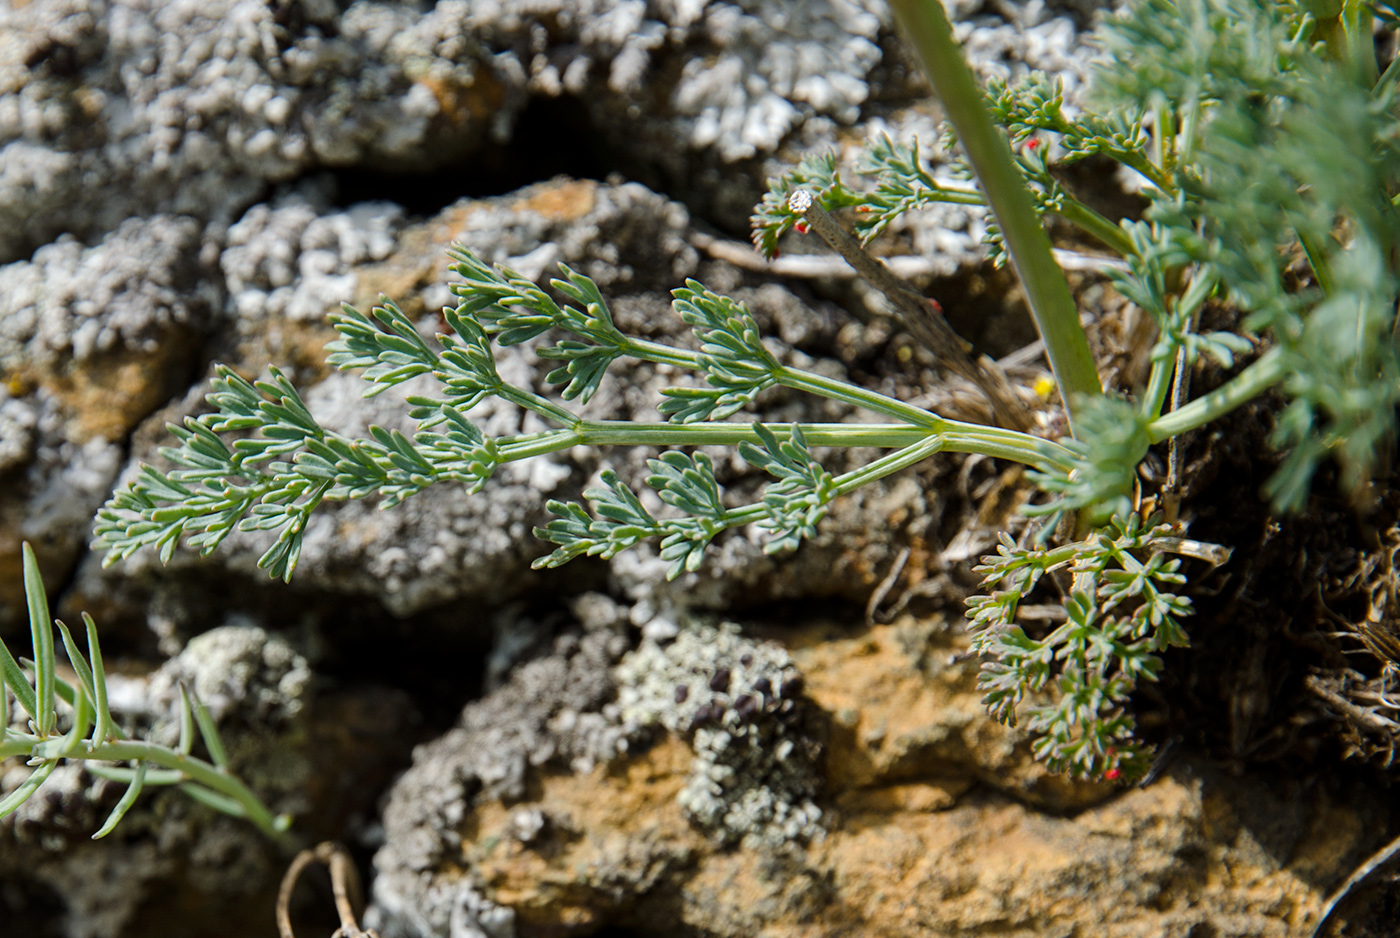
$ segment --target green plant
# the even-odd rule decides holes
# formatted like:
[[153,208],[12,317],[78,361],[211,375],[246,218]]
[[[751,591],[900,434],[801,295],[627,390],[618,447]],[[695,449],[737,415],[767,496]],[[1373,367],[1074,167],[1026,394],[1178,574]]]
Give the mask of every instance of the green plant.
[[[1190,599],[1169,590],[1185,583],[1179,560],[1167,558],[1170,552],[1191,552],[1194,546],[1173,535],[1173,527],[1129,515],[1080,540],[1057,547],[1021,546],[1003,533],[998,555],[986,557],[974,571],[984,573],[983,585],[1005,587],[969,600],[973,651],[988,657],[981,681],[991,713],[1003,722],[1014,726],[1027,693],[1042,693],[1053,682],[1057,691],[1048,704],[1032,705],[1027,727],[1036,737],[1032,750],[1054,770],[1135,777],[1147,769],[1145,754],[1132,737],[1133,723],[1123,707],[1139,679],[1155,680],[1162,661],[1156,654],[1170,647],[1190,644],[1179,620],[1191,612]],[[1063,569],[1073,574],[1071,594],[1063,604],[1065,622],[1040,639],[1031,637],[1016,620],[1020,605],[1044,575]]]
[[[856,233],[868,242],[902,214],[936,201],[989,206],[993,258],[1010,261],[1024,284],[1073,434],[1060,442],[1026,433],[1010,407],[1000,428],[955,421],[868,390],[782,365],[766,350],[747,308],[692,281],[675,291],[674,309],[695,333],[697,349],[680,349],[624,335],[593,281],[565,267],[549,290],[455,250],[457,306],[444,312],[450,331],[430,345],[388,298],[367,316],[351,308],[336,316],[332,364],[362,370],[372,396],[423,374],[436,378],[439,396],[409,396],[414,436],[376,428],[359,441],[320,427],[281,372],[255,384],[220,366],[209,399],[216,411],[171,428],[181,446],[161,451],[177,467],[166,474],[148,467],[99,514],[95,538],[111,562],[151,545],[167,560],[180,538],[208,553],[235,528],[277,531],[277,540],[259,562],[275,577],[291,577],[307,518],[322,500],[378,496],[386,508],[442,480],[479,489],[502,463],[580,445],[733,446],[776,480],[751,505],[730,506],[704,453],[670,450],[653,460],[647,483],[675,513],[657,518],[619,477],[606,471],[580,504],[548,503],[557,518],[535,532],[557,548],[536,565],[554,566],[583,555],[609,557],[645,538],[658,537],[672,577],[698,566],[705,546],[723,529],[754,522],[772,533],[769,550],[790,549],[810,534],[833,499],[939,452],[977,453],[1027,464],[1048,498],[1027,509],[1065,522],[1040,526],[1067,544],[1006,548],[986,565],[989,586],[1007,579],[1013,586],[973,603],[976,649],[988,658],[981,680],[993,712],[1010,722],[1028,690],[1050,694],[1029,721],[1049,762],[1086,775],[1125,776],[1143,768],[1125,701],[1136,682],[1156,675],[1158,650],[1186,640],[1177,620],[1187,613],[1166,534],[1134,521],[1130,501],[1138,465],[1152,446],[1175,439],[1277,386],[1288,397],[1274,439],[1289,454],[1267,492],[1282,510],[1300,507],[1321,459],[1335,455],[1353,492],[1363,490],[1400,401],[1400,357],[1394,336],[1400,157],[1395,65],[1377,80],[1370,8],[1356,2],[1275,3],[1256,0],[1141,0],[1102,27],[1106,53],[1090,109],[1071,110],[1054,82],[1041,75],[980,90],[961,57],[942,6],[932,0],[891,1],[944,106],[968,182],[938,182],[915,145],[878,140],[857,167],[874,185],[848,186],[831,156],[814,156],[774,182],[755,216],[755,242],[770,254],[788,229],[810,226],[868,272],[919,335],[996,400],[999,376],[968,356],[926,300],[863,256],[827,213],[854,208]],[[1057,215],[1123,258],[1113,281],[1159,326],[1146,388],[1102,390],[1073,295],[1052,255],[1042,216]],[[563,405],[590,399],[613,361],[626,356],[699,373],[704,386],[668,388],[659,407],[665,423],[587,421]],[[728,421],[775,384],[855,405],[893,423],[772,425]],[[1136,175],[1149,207],[1141,218],[1105,218],[1061,182],[1060,166],[1091,157],[1114,161]],[[1072,570],[1065,625],[1038,639],[1016,623],[1020,600],[1043,572]],[[543,381],[560,389],[557,400],[500,378],[492,349],[544,338],[538,356],[558,364]],[[469,411],[488,396],[510,401],[556,426],[544,432],[490,440],[469,420]],[[833,477],[812,457],[811,446],[882,447],[891,452],[852,472]],[[1236,373],[1211,392],[1190,400],[1189,377],[1202,357]],[[1197,331],[1207,307],[1240,316],[1238,328]],[[1176,517],[1172,473],[1162,499]]]
[[[145,786],[176,785],[194,800],[232,816],[245,818],[273,837],[280,836],[290,824],[289,816],[274,816],[246,785],[228,771],[224,748],[211,714],[197,697],[182,685],[179,740],[174,748],[126,738],[114,722],[109,708],[105,669],[93,618],[83,613],[88,654],[84,657],[63,621],[50,618],[47,597],[32,549],[23,544],[23,575],[35,658],[17,660],[0,640],[0,759],[24,755],[33,769],[28,778],[0,802],[0,818],[14,812],[40,788],[58,766],[66,761],[84,761],[95,776],[129,783],[127,789],[93,839],[105,837],[127,813]],[[78,683],[71,684],[56,676],[55,625]],[[25,728],[11,727],[10,694],[29,718]],[[191,755],[197,732],[212,762]],[[104,766],[99,763],[130,763],[130,767]],[[66,704],[66,713],[60,713],[56,701]]]

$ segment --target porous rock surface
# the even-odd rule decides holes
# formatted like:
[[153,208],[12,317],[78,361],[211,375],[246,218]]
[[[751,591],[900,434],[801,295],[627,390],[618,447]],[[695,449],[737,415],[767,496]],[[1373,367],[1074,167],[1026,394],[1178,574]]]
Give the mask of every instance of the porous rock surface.
[[[434,168],[457,161],[489,143],[505,141],[531,97],[575,99],[603,127],[702,155],[670,161],[676,172],[709,165],[710,189],[721,181],[715,167],[770,153],[806,118],[853,124],[870,98],[890,28],[884,8],[870,0],[809,0],[796,9],[784,4],[573,0],[413,3],[311,0],[49,0],[8,6],[0,15],[0,258],[14,259],[66,230],[84,237],[113,229],[126,218],[164,211],[227,224],[268,185],[324,166],[370,165],[402,170]],[[1043,55],[1047,44],[990,35],[977,49],[983,58],[1024,50]]]
[[[1352,868],[1387,815],[1363,793],[1225,776],[1188,758],[1141,792],[1067,782],[1038,768],[1021,739],[985,717],[956,621],[903,619],[891,626],[793,622],[763,630],[744,611],[772,601],[825,599],[852,610],[899,564],[905,593],[957,597],[1001,510],[974,518],[970,506],[1016,485],[984,462],[941,459],[837,501],[817,537],[792,556],[769,557],[753,530],[722,536],[702,569],[668,582],[654,547],[643,546],[564,579],[529,572],[545,497],[574,498],[606,466],[637,485],[649,453],[579,449],[503,469],[478,497],[439,487],[386,514],[367,502],[332,507],[313,521],[294,585],[256,616],[240,610],[266,540],[239,533],[207,561],[181,550],[166,568],[142,554],[104,573],[85,551],[88,521],[113,487],[170,442],[162,425],[199,412],[211,360],[255,376],[283,367],[327,426],[360,436],[371,423],[410,428],[393,394],[365,402],[358,379],[327,370],[325,314],[347,299],[363,309],[389,294],[431,335],[449,294],[444,250],[455,241],[543,283],[561,260],[597,281],[622,328],[660,341],[688,342],[666,293],[691,276],[750,305],[780,359],[911,399],[929,391],[932,369],[882,321],[853,322],[834,298],[879,315],[867,289],[780,279],[715,260],[697,234],[741,236],[764,177],[828,147],[851,179],[861,146],[879,134],[918,140],[939,163],[937,117],[882,5],[871,0],[500,0],[276,0],[30,0],[0,10],[0,633],[15,635],[23,615],[18,542],[33,542],[58,605],[95,605],[139,627],[123,647],[163,653],[112,685],[133,728],[169,735],[174,680],[190,680],[217,711],[241,771],[308,835],[342,837],[374,859],[370,920],[386,938],[498,938],[587,933],[613,924],[654,935],[1285,935],[1310,928],[1326,890]],[[209,936],[267,933],[281,858],[250,830],[168,793],[145,798],[108,840],[88,843],[118,792],[68,767],[0,830],[0,915],[7,926],[79,938],[170,934],[172,908]],[[502,633],[493,658],[457,662],[465,687],[487,670],[491,693],[467,704],[457,725],[421,748],[378,812],[370,805],[414,740],[406,697],[339,674],[312,679],[306,660],[334,644],[346,602],[396,629]],[[1082,37],[1098,2],[948,4],[975,70],[984,77],[1050,68],[1077,101],[1090,56]],[[950,205],[898,222],[878,249],[923,256],[938,277],[979,281],[981,216]],[[538,148],[584,152],[637,181],[558,178],[490,199],[466,196],[493,164],[532,165]],[[422,215],[377,191],[364,197],[326,171],[423,172],[452,166],[461,174]],[[607,383],[587,408],[593,417],[654,419],[658,390],[691,377],[641,365]],[[773,391],[759,402],[771,420],[853,420],[846,407]],[[488,403],[475,414],[491,434],[540,430],[533,418]],[[755,491],[753,469],[716,448],[721,481],[738,494]],[[539,364],[530,345],[503,351],[502,373],[530,383]],[[571,609],[561,630],[519,612],[528,603]],[[565,119],[513,148],[538,113]],[[820,453],[834,472],[851,456]],[[19,783],[6,765],[0,795]],[[795,237],[785,253],[815,250]]]
[[[707,667],[757,667],[760,654],[804,676],[801,722],[769,721],[768,745],[818,750],[819,828],[781,836],[760,816],[736,850],[731,829],[705,825],[692,808],[696,774],[716,765],[693,724],[695,707],[690,696],[675,692],[651,735],[638,737],[627,716],[638,710],[591,691],[593,716],[624,728],[597,756],[569,766],[560,756],[558,726],[583,724],[573,673],[584,663],[605,674],[585,637],[521,668],[511,685],[468,707],[460,727],[416,754],[414,767],[397,783],[385,814],[387,842],[377,856],[372,919],[385,935],[458,934],[468,908],[479,910],[466,935],[583,935],[609,923],[653,933],[740,936],[1051,934],[1282,936],[1305,934],[1318,921],[1328,887],[1368,849],[1378,798],[1361,790],[1231,778],[1206,764],[1183,759],[1144,789],[1066,782],[1031,762],[1024,739],[989,719],[975,689],[975,664],[956,659],[966,640],[943,621],[904,618],[891,625],[857,628],[821,624],[781,631],[781,646],[701,625],[668,641],[708,640]],[[694,680],[657,661],[664,644],[649,639],[610,671],[621,703]],[[498,752],[513,764],[530,763],[527,781],[506,791],[482,778]],[[725,779],[735,787],[766,788],[772,775],[751,763]],[[490,717],[509,706],[511,745]],[[534,740],[536,755],[518,752],[524,740]],[[553,672],[553,696],[538,679]]]

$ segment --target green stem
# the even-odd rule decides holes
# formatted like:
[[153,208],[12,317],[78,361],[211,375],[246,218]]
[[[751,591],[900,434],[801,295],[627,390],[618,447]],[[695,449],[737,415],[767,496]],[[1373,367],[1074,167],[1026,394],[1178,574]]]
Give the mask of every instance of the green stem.
[[1123,256],[1132,256],[1138,253],[1132,241],[1122,229],[1107,218],[1067,195],[1062,206],[1056,213],[1077,226]]
[[28,755],[47,761],[64,758],[110,762],[143,761],[164,768],[179,771],[189,779],[226,796],[236,802],[249,820],[274,839],[283,838],[287,825],[286,818],[274,816],[251,789],[235,777],[204,761],[152,743],[123,740],[108,741],[88,747],[89,740],[70,740],[67,736],[44,738],[29,734],[11,733],[0,746],[0,758],[19,755]]
[[[1019,440],[992,438],[981,432],[950,431],[944,434],[946,441],[942,451],[976,454],[1005,459],[1045,471],[1053,468],[1068,471],[1073,468],[1069,453],[1057,444],[1049,444],[1049,441],[1039,440],[1042,446],[1038,448],[1029,447]],[[1010,434],[1015,431],[1003,431]]]
[[[1058,444],[1021,432],[944,419],[938,428],[911,427],[904,424],[881,424],[871,425],[828,423],[798,424],[810,446],[891,448],[915,446],[939,433],[946,439],[943,449],[954,452],[979,453],[1041,468],[1070,466],[1070,453]],[[729,423],[676,424],[661,422],[637,423],[626,421],[581,421],[574,429],[549,431],[498,441],[497,448],[504,463],[551,453],[579,445],[734,446],[741,442],[763,443],[751,424]],[[791,432],[791,424],[763,424],[779,440],[787,439]]]
[[835,479],[836,489],[839,494],[846,494],[856,490],[866,484],[918,463],[934,454],[945,450],[946,437],[941,434],[934,434],[922,442],[886,455],[860,468],[844,474]]
[[1281,351],[1274,347],[1223,386],[1153,421],[1147,428],[1150,443],[1156,443],[1196,428],[1218,418],[1262,393],[1284,378],[1286,374]]
[[1105,148],[1102,152],[1137,172],[1155,186],[1164,192],[1171,193],[1175,191],[1171,178],[1162,168],[1153,163],[1139,152],[1132,150],[1119,150],[1111,148]]
[[91,751],[89,758],[108,761],[142,760],[161,767],[181,771],[193,781],[231,798],[241,806],[249,820],[271,837],[278,838],[284,834],[287,824],[285,819],[276,817],[242,781],[204,761],[149,743],[130,741],[105,742]]
[[704,360],[699,354],[677,349],[654,342],[628,337],[626,343],[622,348],[624,353],[636,358],[693,370],[704,370]]
[[926,191],[920,193],[915,197],[921,200],[927,199],[928,203],[937,203],[967,205],[986,205],[986,200],[980,191],[950,187],[935,184]]
[[1073,297],[1051,251],[1051,243],[1038,218],[1005,136],[997,129],[983,105],[983,96],[957,45],[947,16],[938,0],[890,0],[893,11],[915,49],[974,168],[1005,239],[1006,249],[1023,283],[1073,430],[1082,400],[1103,394],[1096,369]]
[[[922,441],[889,454],[858,469],[841,475],[833,479],[836,496],[848,494],[872,482],[914,465],[933,455],[946,449],[944,435],[934,433]],[[768,507],[761,502],[726,512],[724,516],[724,527],[733,527],[761,520],[767,515]]]
[[1142,412],[1149,419],[1154,419],[1160,416],[1169,388],[1176,356],[1171,355],[1152,360],[1148,384],[1142,400]]
[[502,382],[496,393],[500,397],[566,427],[571,427],[577,424],[580,418],[569,410],[537,394]]
[[[1215,289],[1219,279],[1215,268],[1209,264],[1197,267],[1188,286],[1176,301],[1171,315],[1174,322],[1181,324],[1182,331],[1194,333],[1199,311]],[[1142,411],[1149,420],[1160,416],[1164,405],[1174,368],[1179,359],[1180,342],[1169,341],[1167,352],[1153,360],[1147,391],[1142,401]],[[1168,275],[1174,280],[1180,272],[1180,268],[1173,268]],[[1172,340],[1169,332],[1162,340]]]
[[948,421],[928,411],[881,394],[836,380],[780,365],[774,376],[779,383],[788,387],[851,404],[904,421],[915,426],[936,430],[948,427]]

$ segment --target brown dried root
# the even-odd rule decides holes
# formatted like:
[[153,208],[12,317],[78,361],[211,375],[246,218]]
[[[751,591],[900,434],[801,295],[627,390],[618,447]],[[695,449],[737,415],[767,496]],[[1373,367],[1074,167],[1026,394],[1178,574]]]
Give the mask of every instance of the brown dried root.
[[327,866],[330,872],[335,905],[341,924],[331,938],[380,938],[374,930],[360,930],[354,910],[355,905],[361,904],[361,892],[358,874],[348,853],[342,845],[327,841],[297,854],[284,876],[279,889],[276,910],[277,923],[281,938],[296,938],[291,925],[289,907],[292,894],[302,871],[313,862],[319,862]]

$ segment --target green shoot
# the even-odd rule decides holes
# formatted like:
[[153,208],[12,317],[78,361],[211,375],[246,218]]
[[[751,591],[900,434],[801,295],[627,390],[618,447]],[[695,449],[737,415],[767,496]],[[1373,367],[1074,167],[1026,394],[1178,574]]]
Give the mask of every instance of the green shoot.
[[[95,775],[129,781],[128,789],[93,839],[106,836],[127,813],[146,783],[178,784],[193,797],[227,814],[247,819],[272,837],[279,837],[288,829],[290,817],[273,815],[251,790],[228,771],[223,746],[208,710],[197,698],[193,698],[193,713],[213,764],[190,755],[191,738],[183,726],[178,749],[127,739],[112,722],[107,695],[105,673],[94,622],[86,615],[88,654],[82,654],[65,624],[49,619],[47,597],[31,547],[23,544],[23,574],[36,656],[26,672],[0,640],[0,663],[5,687],[0,688],[0,758],[25,755],[34,768],[29,778],[0,803],[0,818],[12,813],[39,789],[58,765],[68,759],[89,762]],[[75,686],[57,678],[52,628],[57,624],[67,656],[80,680]],[[27,730],[10,727],[7,689],[30,718]],[[55,696],[72,710],[71,730],[60,736]],[[134,762],[134,769],[112,769],[100,764],[115,762]],[[181,689],[186,708],[191,698]]]

